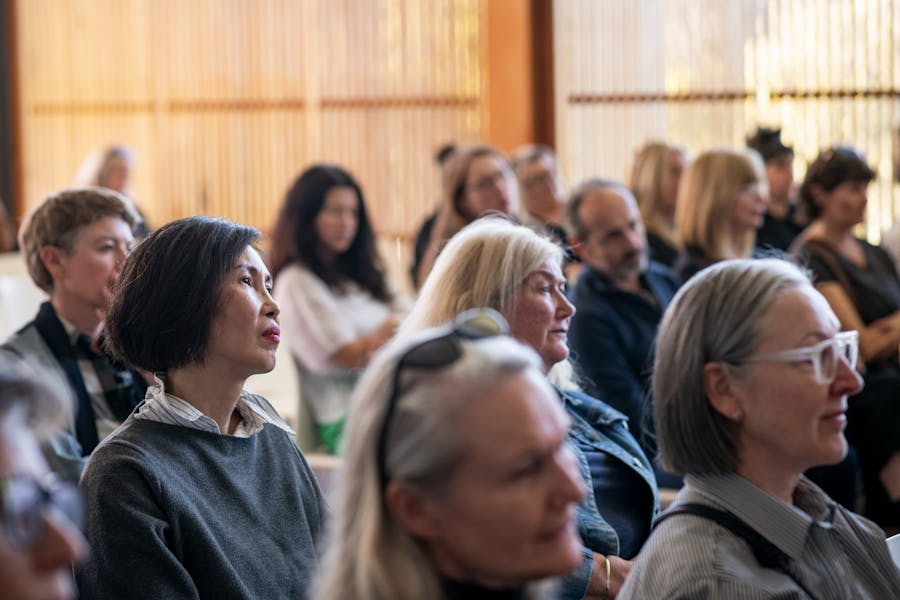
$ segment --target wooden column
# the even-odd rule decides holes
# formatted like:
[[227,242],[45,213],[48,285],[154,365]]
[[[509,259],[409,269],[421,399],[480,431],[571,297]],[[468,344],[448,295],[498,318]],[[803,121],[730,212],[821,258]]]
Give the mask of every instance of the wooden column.
[[0,196],[11,218],[17,220],[19,214],[20,198],[20,156],[17,150],[17,121],[16,117],[15,50],[14,0],[0,0]]
[[552,0],[487,0],[486,4],[487,42],[487,76],[488,141],[507,153],[523,144],[539,141],[550,145],[554,144],[553,115]]

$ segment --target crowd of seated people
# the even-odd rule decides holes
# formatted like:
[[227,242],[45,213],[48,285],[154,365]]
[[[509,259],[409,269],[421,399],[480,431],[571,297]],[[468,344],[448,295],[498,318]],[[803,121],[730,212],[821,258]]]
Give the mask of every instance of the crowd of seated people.
[[[421,290],[412,304],[398,292],[376,250],[374,230],[360,183],[342,166],[322,164],[304,169],[284,198],[270,241],[250,227],[200,215],[170,222],[136,243],[141,220],[128,197],[101,187],[71,188],[50,195],[26,217],[18,238],[30,275],[49,297],[34,320],[0,346],[0,588],[20,597],[103,598],[410,598],[900,598],[900,574],[888,554],[885,531],[900,526],[900,435],[895,397],[900,390],[900,279],[882,251],[852,233],[864,217],[866,187],[876,174],[853,148],[828,148],[809,167],[794,209],[792,179],[783,172],[794,154],[777,130],[759,129],[744,149],[708,149],[691,162],[676,145],[653,141],[637,154],[630,184],[591,177],[563,195],[558,163],[549,147],[526,146],[509,159],[490,145],[447,146],[440,203],[415,272]],[[323,492],[290,427],[266,399],[243,390],[248,377],[272,370],[279,343],[288,343],[323,451],[341,456],[332,497]],[[777,235],[796,225],[795,237],[759,243],[767,222]],[[864,495],[856,496],[854,455],[847,439],[859,450]],[[662,488],[680,488],[671,509],[661,511]],[[797,212],[810,221],[800,232]]]

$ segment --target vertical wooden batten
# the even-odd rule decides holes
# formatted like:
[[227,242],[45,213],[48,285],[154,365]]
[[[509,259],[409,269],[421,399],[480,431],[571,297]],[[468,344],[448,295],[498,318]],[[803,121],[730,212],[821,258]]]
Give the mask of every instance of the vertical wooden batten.
[[532,71],[532,58],[533,54],[532,35],[533,3],[520,0],[491,0],[485,3],[487,54],[486,61],[487,123],[488,141],[505,152],[510,152],[520,145],[535,141],[535,99],[533,94],[535,83]]

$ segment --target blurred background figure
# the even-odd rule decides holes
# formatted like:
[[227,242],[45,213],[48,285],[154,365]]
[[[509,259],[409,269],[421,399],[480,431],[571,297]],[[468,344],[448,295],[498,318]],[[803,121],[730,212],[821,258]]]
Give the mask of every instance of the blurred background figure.
[[[628,417],[628,427],[652,461],[656,452],[652,438],[652,405],[647,401],[652,365],[652,351],[659,322],[665,309],[679,287],[679,282],[669,268],[648,258],[648,245],[637,204],[630,191],[618,182],[594,179],[582,183],[573,192],[568,204],[569,221],[585,266],[581,275],[568,294],[576,309],[569,332],[570,347],[585,389]],[[681,480],[656,469],[657,482],[664,487],[676,488],[681,486]]]
[[16,235],[16,230],[15,223],[10,215],[2,198],[0,198],[0,252],[9,252],[17,250]]
[[853,147],[834,147],[821,152],[810,165],[800,190],[800,200],[811,219],[809,226],[796,238],[793,249],[814,273],[816,287],[826,299],[840,321],[841,329],[858,331],[861,365],[866,381],[865,389],[850,401],[847,437],[858,450],[862,469],[867,515],[886,527],[900,528],[900,402],[900,364],[897,359],[900,342],[900,280],[888,255],[880,248],[854,236],[854,228],[864,220],[867,202],[867,189],[876,173]]
[[565,210],[566,201],[563,177],[553,149],[545,145],[535,144],[518,148],[511,156],[511,163],[518,180],[521,203],[519,217],[522,224],[558,243],[565,251],[565,260],[564,271],[569,281],[574,281],[577,277],[577,265],[580,261],[569,242],[570,236],[566,229]]
[[764,163],[768,189],[767,204],[762,226],[758,230],[756,236],[756,246],[763,249],[772,248],[787,251],[793,240],[803,228],[800,222],[794,195],[792,162],[794,157],[793,148],[784,144],[781,138],[781,129],[773,129],[758,127],[755,133],[747,139],[747,146],[759,153]]
[[646,230],[650,259],[669,267],[673,266],[678,256],[680,246],[675,228],[675,217],[679,186],[687,161],[685,152],[680,148],[661,142],[649,142],[637,152],[632,169],[629,185],[638,203]]
[[0,587],[2,598],[9,600],[64,600],[75,598],[71,567],[87,555],[87,544],[78,527],[82,520],[82,504],[76,484],[60,481],[51,473],[39,450],[39,440],[49,434],[64,421],[65,411],[61,397],[52,389],[38,382],[34,373],[27,375],[25,370],[4,359],[0,359]]
[[895,598],[900,587],[900,572],[891,560],[881,528],[834,501],[803,474],[808,468],[841,462],[849,448],[843,434],[849,397],[863,385],[856,371],[857,333],[845,332],[823,296],[810,283],[806,273],[787,261],[776,259],[722,261],[701,272],[685,284],[669,306],[660,325],[653,375],[654,418],[664,467],[685,477],[685,486],[659,520],[621,594],[622,598]]
[[505,155],[493,147],[485,145],[475,145],[459,149],[448,167],[451,173],[449,191],[442,204],[417,275],[419,286],[424,282],[444,244],[467,224],[486,214],[499,213],[515,220],[519,212],[519,195],[515,176]]
[[339,477],[338,497],[316,596],[320,600],[370,599],[393,600],[495,598],[536,598],[530,582],[567,574],[581,562],[581,545],[574,524],[575,509],[585,493],[574,456],[566,442],[568,419],[554,391],[541,372],[542,360],[531,350],[505,336],[502,318],[491,312],[469,311],[447,326],[418,333],[380,355],[361,379],[348,422],[344,462]]
[[[107,188],[120,193],[135,202],[130,183],[136,161],[134,152],[126,145],[112,145],[89,155],[84,161],[77,171],[74,184],[80,186],[94,186]],[[143,239],[149,232],[149,226],[144,214],[135,203],[135,209],[141,218],[135,234],[138,239]]]
[[700,270],[720,260],[751,257],[754,246],[756,231],[762,224],[766,205],[759,188],[760,179],[752,162],[744,152],[726,149],[703,152],[688,168],[679,188],[676,213],[676,227],[683,249],[674,269],[683,282]]
[[351,394],[361,369],[367,365],[374,352],[392,337],[400,320],[408,308],[408,302],[390,283],[375,245],[375,237],[361,187],[348,172],[336,165],[318,165],[305,170],[288,191],[273,231],[270,253],[270,263],[275,282],[275,296],[281,308],[281,325],[300,374],[302,400],[311,408],[321,441],[330,454],[337,452]]
[[70,419],[47,443],[47,460],[55,471],[77,481],[93,449],[120,424],[144,397],[146,383],[142,375],[112,360],[101,346],[105,319],[124,261],[134,245],[134,232],[139,219],[128,199],[114,191],[96,187],[65,189],[49,196],[26,216],[18,238],[31,280],[50,297],[40,307],[35,317],[0,346],[0,354],[18,357],[46,379],[56,381],[66,393]]
[[438,148],[433,159],[440,175],[440,194],[437,204],[437,208],[425,218],[419,227],[415,236],[413,261],[410,267],[410,275],[413,285],[413,289],[417,290],[419,286],[417,275],[419,267],[427,249],[433,228],[438,215],[439,209],[445,198],[451,194],[452,181],[454,173],[451,167],[453,157],[458,151],[458,146],[453,143],[447,143]]

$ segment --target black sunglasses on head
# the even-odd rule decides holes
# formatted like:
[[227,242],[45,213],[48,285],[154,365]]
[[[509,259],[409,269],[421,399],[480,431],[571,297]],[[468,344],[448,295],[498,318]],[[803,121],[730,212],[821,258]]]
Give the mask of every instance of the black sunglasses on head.
[[388,480],[386,469],[387,435],[400,395],[399,389],[402,370],[409,369],[436,370],[450,366],[462,356],[461,340],[474,340],[508,334],[508,326],[501,314],[492,309],[471,309],[460,314],[440,333],[415,345],[402,354],[397,361],[393,376],[391,389],[378,437],[376,458],[379,478],[382,490],[386,487]]

